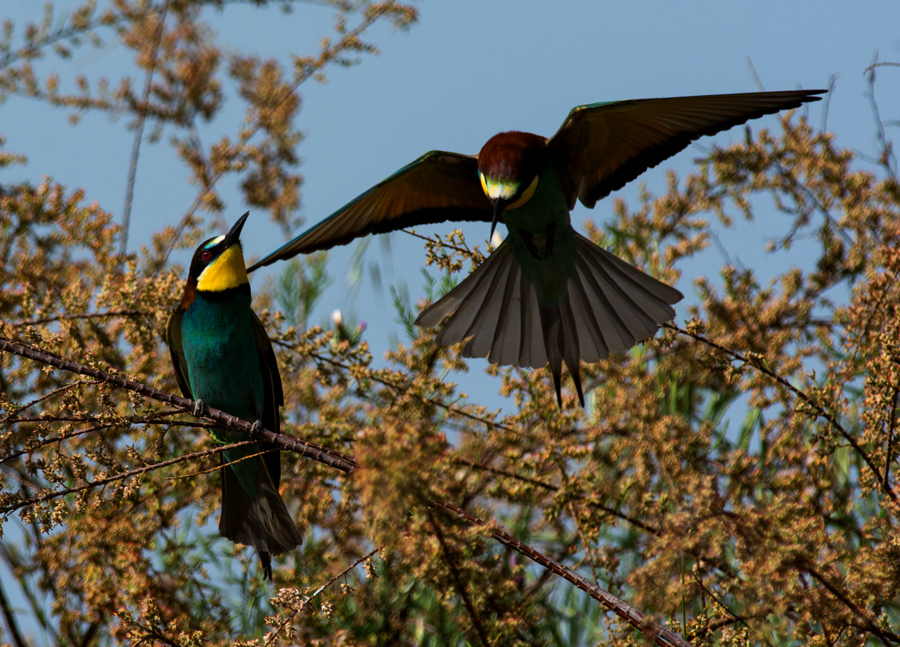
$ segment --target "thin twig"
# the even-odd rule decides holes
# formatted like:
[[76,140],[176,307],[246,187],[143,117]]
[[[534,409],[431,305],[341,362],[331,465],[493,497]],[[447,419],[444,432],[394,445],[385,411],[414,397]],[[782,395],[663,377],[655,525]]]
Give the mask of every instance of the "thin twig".
[[882,628],[877,624],[870,613],[860,608],[832,583],[828,579],[809,564],[805,564],[801,567],[807,572],[839,600],[855,615],[865,620],[863,627],[878,637],[885,645],[895,644],[900,644],[900,635]]
[[82,385],[91,383],[92,381],[82,380],[63,385],[25,404],[15,408],[0,420],[0,424],[5,425],[13,416],[17,416],[21,412],[30,408],[57,395],[62,392],[76,387]]
[[443,241],[439,238],[436,240],[430,237],[421,235],[412,230],[405,229],[401,229],[402,232],[430,243],[439,245],[444,248],[448,248],[458,252],[467,256],[471,256],[474,252],[466,248],[462,248]]
[[306,608],[310,602],[337,581],[359,565],[369,559],[379,551],[382,547],[378,547],[373,549],[368,553],[359,558],[343,570],[317,589],[302,602],[299,607],[282,622],[267,638],[264,647],[268,647],[278,635],[293,619],[299,612]]
[[489,647],[490,642],[476,610],[467,593],[459,571],[450,553],[450,549],[445,540],[439,524],[434,518],[429,510],[428,517],[435,535],[441,547],[444,558],[448,565],[454,585],[459,596],[462,600],[482,643],[485,647]]
[[[195,401],[168,393],[129,379],[49,354],[0,337],[0,349],[30,359],[74,373],[93,377],[101,381],[177,407],[186,412],[192,412],[196,405]],[[355,460],[335,451],[314,443],[264,429],[259,430],[251,423],[221,411],[206,407],[202,417],[215,421],[225,428],[245,432],[249,438],[263,440],[274,443],[281,447],[348,473],[357,465]]]
[[886,455],[883,479],[883,489],[889,488],[890,465],[892,460],[893,444],[896,431],[898,401],[900,401],[900,386],[895,385],[892,389],[891,403],[891,411],[888,429],[888,434]]
[[[152,52],[152,58],[149,64],[141,106],[138,111],[137,119],[130,160],[123,213],[120,252],[123,258],[127,251],[127,246],[136,177],[140,150],[146,118],[146,108],[149,104],[153,77],[157,64],[158,52],[165,28],[165,23],[169,2],[166,0],[160,10],[159,24]],[[153,13],[148,13],[145,19],[149,17]]]
[[[874,475],[876,483],[880,485],[883,481],[881,473],[868,454],[859,444],[855,438],[844,428],[832,413],[802,390],[794,386],[787,380],[759,362],[755,361],[739,352],[728,348],[698,333],[692,333],[672,323],[667,323],[662,326],[696,340],[724,353],[764,374],[795,395],[815,411],[818,417],[822,417],[836,429],[860,455]],[[892,500],[897,500],[897,495],[892,488],[881,488]]]
[[138,310],[121,310],[96,313],[86,313],[56,316],[18,322],[13,322],[8,325],[16,327],[20,326],[39,325],[67,320],[103,318],[126,317],[153,316],[151,312]]
[[[458,408],[433,399],[414,391],[407,385],[399,385],[391,382],[377,375],[373,369],[364,366],[366,380],[370,379],[400,393],[418,398],[421,402],[438,407],[453,415],[465,418],[483,425],[489,430],[500,429],[519,436],[523,435],[523,432],[503,424],[481,417]],[[359,373],[359,368],[351,367],[337,360],[332,359],[315,352],[309,352],[309,356],[318,361],[326,363],[355,375]],[[297,348],[289,343],[272,340],[276,344],[289,349],[297,350]]]
[[[567,567],[550,558],[499,529],[492,529],[490,536],[500,543],[516,551],[568,581],[636,628],[659,645],[664,646],[691,647],[689,643],[676,633],[659,624],[642,612],[601,588],[593,584]],[[485,522],[455,505],[431,501],[428,505],[453,514],[467,521],[474,526],[482,527],[487,526]]]
[[[245,146],[264,126],[270,116],[280,110],[283,103],[293,96],[302,84],[314,76],[315,70],[314,65],[304,64],[295,81],[273,104],[265,114],[258,114],[253,125],[241,131],[238,146]],[[225,174],[227,165],[223,165],[221,169],[214,170],[204,188],[194,200],[177,226],[173,235],[160,256],[158,266],[163,266],[167,261],[182,233],[195,212],[206,200],[206,196]],[[343,35],[336,43],[328,43],[318,57],[319,67],[324,67],[326,63],[336,59],[338,54],[348,43],[358,40],[367,29],[380,18],[379,12],[372,12],[364,17],[356,27]]]
[[0,515],[4,515],[24,507],[35,505],[57,498],[103,486],[161,468],[223,452],[236,447],[251,445],[256,441],[249,440],[229,445],[183,455],[169,460],[151,464],[107,477],[94,480],[81,485],[54,491],[29,499],[21,500],[9,505],[0,507]]
[[12,644],[16,647],[25,647],[27,644],[23,639],[19,631],[15,616],[11,609],[1,582],[0,583],[0,607],[10,635],[12,639]]

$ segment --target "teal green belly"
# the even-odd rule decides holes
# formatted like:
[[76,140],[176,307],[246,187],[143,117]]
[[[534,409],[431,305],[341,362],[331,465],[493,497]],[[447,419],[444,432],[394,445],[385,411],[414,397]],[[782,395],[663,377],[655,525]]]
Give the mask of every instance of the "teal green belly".
[[[190,388],[195,399],[202,399],[207,405],[248,421],[253,422],[262,418],[264,402],[264,385],[260,361],[252,328],[249,295],[240,295],[232,301],[223,303],[209,300],[199,294],[183,317],[182,332],[184,352],[188,368]],[[232,468],[247,493],[256,497],[256,458],[235,463]],[[245,434],[216,429],[210,432],[217,442],[225,444],[246,440]],[[259,452],[256,445],[225,451],[225,460],[230,463]]]

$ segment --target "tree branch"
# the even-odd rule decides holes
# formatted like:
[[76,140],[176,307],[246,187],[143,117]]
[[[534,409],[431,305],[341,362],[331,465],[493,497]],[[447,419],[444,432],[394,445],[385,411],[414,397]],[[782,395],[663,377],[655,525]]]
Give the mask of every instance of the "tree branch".
[[[128,390],[171,405],[187,412],[193,411],[195,401],[171,394],[132,380],[78,363],[62,359],[55,356],[0,337],[0,349],[48,365],[77,374],[89,376],[116,387]],[[289,450],[348,473],[357,465],[355,460],[320,445],[263,429],[256,434],[253,424],[216,409],[207,408],[203,417],[216,422],[226,428],[244,432],[249,438],[263,440],[274,443],[284,449]]]
[[[680,327],[673,323],[667,323],[663,326],[714,348],[755,369],[765,375],[796,396],[816,412],[817,417],[822,417],[836,429],[859,454],[872,472],[878,485],[882,486],[884,480],[882,474],[869,455],[860,445],[854,437],[841,424],[836,417],[817,401],[782,377],[767,367],[737,351],[728,348],[698,333],[694,333]],[[882,491],[896,502],[897,494],[889,487],[881,487]]]
[[432,514],[429,512],[428,517],[434,533],[440,545],[444,558],[448,565],[457,594],[461,599],[470,617],[483,646],[490,647],[490,642],[476,610],[471,601],[467,593],[459,571],[454,561],[439,525]]

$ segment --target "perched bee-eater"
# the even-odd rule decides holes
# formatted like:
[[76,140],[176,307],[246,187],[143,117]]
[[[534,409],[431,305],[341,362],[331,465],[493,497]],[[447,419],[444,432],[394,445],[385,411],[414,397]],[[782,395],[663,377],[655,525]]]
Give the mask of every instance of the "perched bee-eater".
[[572,228],[569,213],[579,199],[586,208],[685,147],[694,140],[768,114],[818,100],[823,89],[637,100],[592,104],[574,108],[551,139],[523,132],[503,132],[489,139],[477,156],[431,150],[251,267],[248,271],[295,255],[345,244],[360,236],[441,221],[473,221],[504,222],[509,231],[506,239],[465,281],[419,315],[417,325],[435,327],[449,316],[435,341],[448,345],[468,340],[463,356],[488,358],[491,363],[529,367],[550,366],[560,406],[562,363],[569,369],[582,407],[584,403],[578,361],[595,362],[652,336],[661,324],[675,317],[672,306],[684,297],[679,291],[652,278],[583,237]]
[[[206,241],[194,253],[182,299],[172,312],[167,323],[167,336],[177,381],[185,396],[250,422],[261,422],[264,427],[277,433],[280,428],[279,406],[283,404],[282,385],[272,345],[262,324],[251,308],[251,292],[240,242],[240,233],[249,213],[245,213],[226,234]],[[266,442],[227,450],[222,453],[222,505],[219,527],[220,534],[236,543],[252,546],[257,550],[266,579],[272,580],[271,555],[278,555],[300,545],[302,538],[278,491],[281,472],[280,453],[275,446]],[[211,432],[216,443],[227,444],[247,440],[244,434],[217,428]]]

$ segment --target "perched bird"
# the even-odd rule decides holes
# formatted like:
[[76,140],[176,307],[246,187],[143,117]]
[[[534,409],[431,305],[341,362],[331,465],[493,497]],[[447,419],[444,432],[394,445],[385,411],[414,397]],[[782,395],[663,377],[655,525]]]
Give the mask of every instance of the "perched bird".
[[[282,385],[272,345],[262,324],[251,308],[251,292],[240,242],[240,234],[249,212],[238,220],[227,234],[209,240],[200,245],[193,256],[182,299],[169,316],[167,327],[167,338],[177,381],[185,396],[250,422],[261,422],[265,428],[278,433],[280,426],[279,406],[283,404]],[[271,555],[278,555],[300,545],[302,538],[278,491],[281,472],[280,453],[274,444],[256,443],[222,452],[222,505],[219,527],[220,534],[236,543],[252,546],[257,550],[266,579],[272,580]],[[247,440],[244,434],[217,428],[211,432],[216,443],[227,444]]]
[[486,221],[495,226],[501,219],[509,229],[507,239],[470,275],[454,289],[419,315],[417,325],[434,328],[449,316],[435,341],[449,346],[468,339],[463,356],[488,358],[491,363],[537,368],[549,364],[560,405],[562,364],[568,366],[582,407],[584,403],[578,361],[595,362],[652,336],[661,324],[675,317],[673,307],[684,295],[605,251],[572,229],[569,213],[578,199],[587,207],[687,146],[692,141],[761,116],[817,100],[824,90],[789,91],[634,100],[592,104],[574,108],[552,138],[521,132],[503,132],[489,139],[476,157],[441,151],[428,152],[248,269],[252,270],[292,256],[347,243],[360,236],[442,221]]

